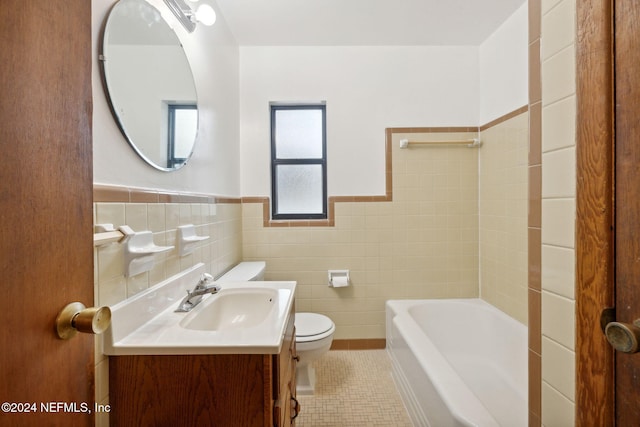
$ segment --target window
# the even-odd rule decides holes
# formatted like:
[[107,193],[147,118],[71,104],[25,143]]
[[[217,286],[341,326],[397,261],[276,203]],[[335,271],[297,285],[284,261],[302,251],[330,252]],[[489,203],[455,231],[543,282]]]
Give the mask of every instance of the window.
[[299,104],[293,105],[271,104],[272,200],[272,219],[327,219],[326,141],[326,105],[322,104]]
[[196,138],[198,123],[198,111],[196,105],[188,104],[168,104],[168,137],[167,168],[173,168],[184,163],[189,159]]

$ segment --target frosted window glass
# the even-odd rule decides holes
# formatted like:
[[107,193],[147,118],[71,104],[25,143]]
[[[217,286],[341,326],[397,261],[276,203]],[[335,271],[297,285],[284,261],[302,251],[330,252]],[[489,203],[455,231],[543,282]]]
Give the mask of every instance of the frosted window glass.
[[301,213],[308,214],[315,214],[323,212],[323,188],[322,169],[321,165],[278,165],[276,172],[277,174],[277,214],[284,214]]
[[198,122],[198,113],[197,109],[176,109],[174,112],[174,139],[174,157],[185,159],[190,156],[193,145],[196,138]]
[[322,111],[314,109],[308,110],[303,109],[301,110],[277,110],[275,113],[275,125],[276,157],[281,159],[292,158],[322,158]]

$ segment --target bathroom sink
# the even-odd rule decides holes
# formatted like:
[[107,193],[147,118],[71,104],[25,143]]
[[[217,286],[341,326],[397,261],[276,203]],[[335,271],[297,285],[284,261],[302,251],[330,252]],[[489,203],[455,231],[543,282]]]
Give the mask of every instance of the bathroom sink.
[[253,328],[270,319],[276,307],[278,293],[276,289],[255,288],[233,288],[227,289],[223,288],[218,294],[213,295],[186,315],[180,324],[185,329],[216,331],[225,330],[237,330]]
[[192,289],[206,270],[204,264],[200,263],[128,299],[110,307],[112,314],[111,327],[102,335],[103,353],[107,355],[228,354],[278,354],[281,350],[287,322],[292,312],[296,281],[215,282],[222,288],[218,293],[203,296],[202,301],[189,312],[175,312],[186,291]]

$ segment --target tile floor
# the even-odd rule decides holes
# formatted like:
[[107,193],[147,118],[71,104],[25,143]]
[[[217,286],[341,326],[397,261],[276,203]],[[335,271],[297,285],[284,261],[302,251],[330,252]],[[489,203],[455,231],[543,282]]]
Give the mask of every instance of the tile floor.
[[298,396],[302,411],[296,421],[296,427],[412,427],[411,423],[391,375],[391,362],[385,350],[366,350],[362,351],[330,351],[315,363],[316,371],[316,388],[314,396]]

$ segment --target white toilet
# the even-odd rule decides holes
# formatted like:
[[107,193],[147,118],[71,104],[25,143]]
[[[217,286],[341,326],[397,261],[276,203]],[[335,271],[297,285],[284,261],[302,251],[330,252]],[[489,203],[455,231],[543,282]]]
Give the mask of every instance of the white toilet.
[[[296,349],[299,359],[296,370],[296,390],[298,395],[314,395],[315,383],[315,371],[311,363],[318,359],[330,349],[335,331],[335,325],[331,319],[326,316],[315,313],[296,313],[295,323],[296,335]],[[256,261],[252,262],[241,262],[218,279],[217,282],[248,281],[259,281],[264,280],[264,273],[266,265],[265,261]]]
[[335,325],[331,319],[326,316],[315,313],[303,313],[296,313],[295,323],[296,335],[296,350],[299,360],[296,369],[296,390],[298,395],[313,395],[315,388],[315,370],[311,364],[323,355],[330,349],[335,331]]

